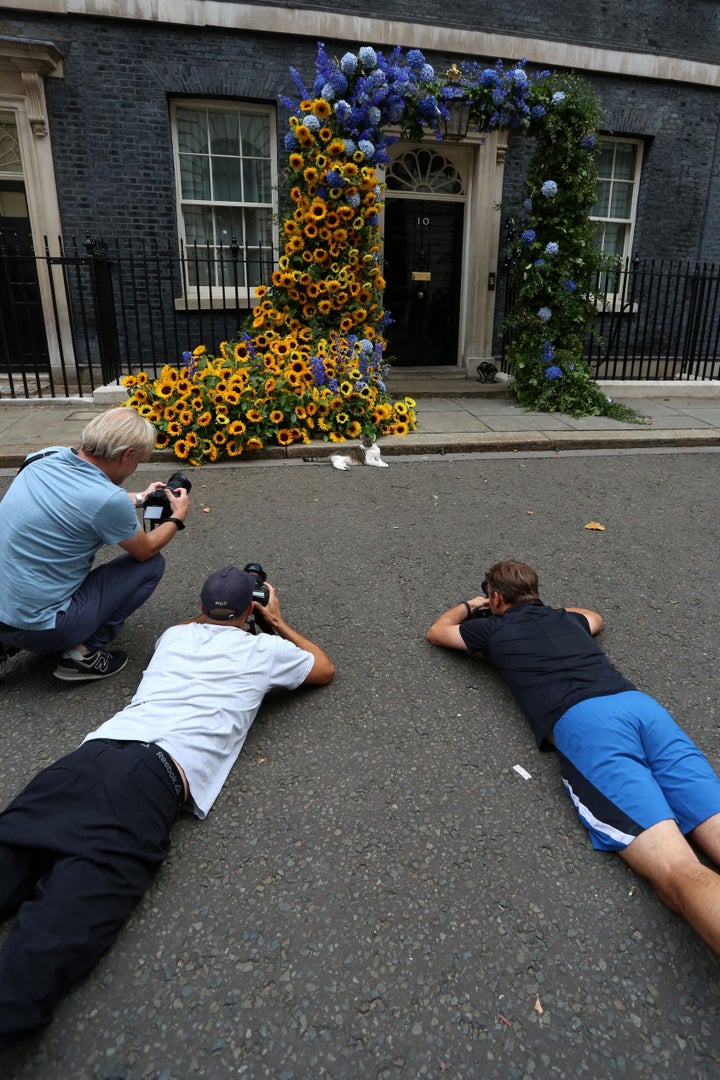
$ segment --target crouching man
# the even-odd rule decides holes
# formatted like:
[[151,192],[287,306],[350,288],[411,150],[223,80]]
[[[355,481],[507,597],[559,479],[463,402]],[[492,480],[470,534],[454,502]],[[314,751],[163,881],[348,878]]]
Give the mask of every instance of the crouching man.
[[323,649],[289,626],[281,614],[274,588],[267,582],[269,599],[261,614],[275,633],[249,634],[244,626],[256,605],[252,595],[257,579],[233,566],[212,574],[202,587],[200,616],[164,631],[132,702],[87,736],[79,748],[39,773],[0,816],[0,916],[17,911],[16,919],[0,951],[0,1047],[50,1021],[52,1007],[69,985],[91,969],[112,943],[169,851],[169,831],[182,807],[205,819],[239,754],[265,694],[275,688],[294,689],[303,684],[329,684],[335,667]]
[[500,561],[486,572],[485,594],[457,604],[436,619],[427,633],[430,643],[484,656],[501,674],[529,722],[539,747],[555,746],[560,759],[563,782],[595,849],[617,851],[633,870],[648,878],[664,902],[674,911],[681,913],[716,953],[720,953],[720,874],[700,861],[688,840],[720,867],[720,779],[700,751],[659,703],[640,691],[619,672],[592,638],[604,625],[600,614],[581,608],[552,609],[539,601],[537,573],[524,562]]

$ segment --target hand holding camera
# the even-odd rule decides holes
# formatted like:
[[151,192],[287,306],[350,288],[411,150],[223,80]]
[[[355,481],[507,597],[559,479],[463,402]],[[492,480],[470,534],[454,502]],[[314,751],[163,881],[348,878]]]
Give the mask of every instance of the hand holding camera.
[[178,509],[182,510],[186,509],[187,493],[191,490],[192,485],[188,477],[183,473],[179,471],[172,474],[165,485],[156,485],[154,491],[147,495],[143,503],[143,524],[146,531],[152,530],[161,524],[176,516]]

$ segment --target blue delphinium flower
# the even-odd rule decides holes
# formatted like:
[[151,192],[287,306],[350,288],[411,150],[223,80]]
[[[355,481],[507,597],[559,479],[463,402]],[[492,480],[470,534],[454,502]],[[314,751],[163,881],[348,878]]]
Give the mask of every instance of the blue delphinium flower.
[[344,99],[340,99],[335,103],[334,108],[335,116],[340,124],[345,124],[350,118],[352,110],[350,104]]
[[359,51],[359,58],[363,68],[367,71],[374,69],[377,65],[377,55],[374,49],[369,46],[362,46]]
[[595,146],[596,138],[595,134],[590,134],[583,137],[581,141],[581,147],[585,149],[591,149]]
[[558,189],[556,181],[548,180],[542,184],[541,191],[544,197],[554,197],[557,193]]
[[326,377],[325,365],[321,357],[313,356],[310,361],[311,368],[315,385],[321,386],[325,383]]
[[193,355],[192,351],[183,351],[182,355],[182,359],[185,364],[186,365],[190,364],[193,359]]
[[524,243],[529,244],[534,242],[536,238],[535,230],[531,229],[527,229],[522,232],[520,240]]
[[286,151],[292,151],[298,146],[298,142],[294,132],[288,131],[284,137],[283,143]]
[[339,383],[336,378],[332,378],[326,383],[333,394],[337,394],[339,390]]
[[547,367],[545,373],[546,377],[552,381],[556,381],[562,377],[563,373],[561,368],[557,365],[552,365]]
[[335,97],[339,94],[344,94],[348,88],[348,81],[344,74],[340,71],[336,70],[332,72],[327,80],[335,92]]
[[567,279],[564,283],[564,287],[567,292],[573,293],[577,290],[578,286],[572,279]]
[[555,242],[550,242],[546,245],[545,252],[548,255],[557,255],[559,251],[559,245]]
[[347,75],[351,75],[356,71],[358,64],[358,57],[353,53],[349,52],[344,54],[340,62],[341,70]]
[[561,91],[553,92],[552,99],[551,99],[553,104],[561,104],[565,99],[565,93]]
[[552,315],[551,309],[545,306],[543,306],[538,310],[537,314],[542,322],[547,322],[551,319]]

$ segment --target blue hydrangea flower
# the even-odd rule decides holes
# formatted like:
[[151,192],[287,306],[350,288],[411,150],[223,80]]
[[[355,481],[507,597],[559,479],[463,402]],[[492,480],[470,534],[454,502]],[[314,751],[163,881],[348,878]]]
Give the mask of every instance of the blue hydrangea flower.
[[556,381],[560,379],[563,374],[562,370],[558,365],[552,365],[547,367],[545,373],[546,377],[552,381]]
[[581,141],[581,147],[585,149],[592,149],[595,145],[596,139],[595,135],[591,134],[585,136]]
[[340,124],[344,124],[349,120],[352,111],[349,103],[344,99],[340,99],[335,103],[334,108],[335,115]]
[[360,206],[361,202],[361,196],[357,193],[351,193],[346,196],[346,200],[351,207],[356,208]]
[[288,131],[284,137],[284,147],[286,151],[291,151],[295,149],[298,145],[298,143],[295,135],[293,131]]
[[535,230],[531,229],[525,229],[521,235],[521,240],[523,243],[530,244],[534,242],[536,238]]
[[377,55],[374,49],[369,46],[362,46],[359,51],[359,58],[363,68],[367,71],[373,70],[377,65]]
[[512,81],[521,86],[524,86],[528,81],[528,77],[525,71],[520,67],[514,67],[509,73]]
[[420,70],[425,63],[425,58],[423,53],[417,49],[410,49],[406,55],[406,61],[409,67],[414,70]]
[[565,95],[563,91],[558,91],[552,94],[552,104],[561,104],[565,99]]
[[421,81],[432,81],[435,77],[435,72],[433,66],[426,62],[421,69],[419,73],[419,77]]
[[367,117],[369,122],[376,128],[381,123],[382,115],[380,109],[375,106],[371,106],[367,112]]
[[539,258],[535,260],[533,265],[538,268],[539,268],[546,265],[546,260],[542,258]]
[[523,208],[526,212],[531,213],[533,208],[532,198],[526,198],[522,204]]
[[344,74],[340,71],[335,70],[331,73],[327,81],[329,82],[336,94],[344,94],[348,87],[348,81]]
[[545,306],[543,306],[538,310],[537,314],[542,322],[547,322],[551,319],[552,315],[551,309]]
[[333,169],[328,171],[325,178],[328,185],[332,188],[338,188],[344,186],[346,182],[345,178],[340,173]]
[[341,57],[340,66],[342,71],[347,75],[351,75],[356,71],[358,64],[358,58],[354,53],[348,52]]
[[373,350],[373,342],[366,338],[360,340],[359,344],[360,350],[364,354],[370,354]]
[[356,144],[353,140],[349,139],[344,139],[344,146],[345,152],[347,156],[351,156],[357,148]]
[[542,184],[541,191],[544,197],[554,197],[557,193],[558,189],[556,181],[548,180]]
[[315,132],[319,131],[321,124],[319,118],[313,114],[306,114],[303,121],[305,125],[311,132]]
[[555,357],[555,351],[551,341],[546,341],[543,346],[541,357],[542,361],[546,364],[552,363]]
[[546,245],[545,252],[548,255],[557,255],[559,251],[559,245],[555,242],[551,242]]
[[546,111],[545,107],[539,104],[530,109],[530,115],[533,120],[539,120],[545,115]]
[[332,86],[329,82],[323,84],[319,95],[329,102],[335,100],[335,93]]
[[578,286],[572,279],[567,279],[564,283],[564,287],[567,292],[573,293],[577,290]]
[[488,68],[490,69],[485,69],[481,72],[479,80],[480,84],[484,87],[490,87],[498,85],[500,77],[497,70]]
[[358,149],[367,157],[372,157],[375,152],[375,147],[373,143],[366,139],[361,139],[358,143]]

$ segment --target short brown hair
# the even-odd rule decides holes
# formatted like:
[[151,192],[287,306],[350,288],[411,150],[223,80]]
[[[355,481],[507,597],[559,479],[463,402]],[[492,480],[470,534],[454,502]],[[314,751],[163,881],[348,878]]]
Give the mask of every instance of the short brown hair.
[[500,593],[506,603],[513,605],[518,603],[533,602],[538,600],[539,580],[536,571],[527,564],[520,562],[505,560],[496,563],[486,571],[486,577],[488,584],[488,591],[494,590]]

